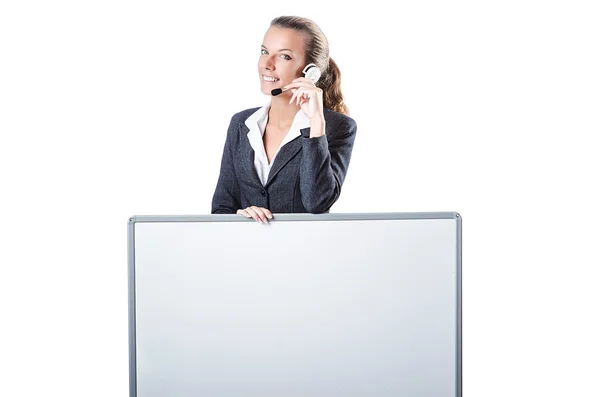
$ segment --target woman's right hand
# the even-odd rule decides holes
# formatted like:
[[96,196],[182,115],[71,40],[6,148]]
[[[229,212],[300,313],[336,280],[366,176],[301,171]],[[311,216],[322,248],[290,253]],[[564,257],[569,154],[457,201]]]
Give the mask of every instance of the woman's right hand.
[[268,209],[261,207],[251,206],[244,209],[238,209],[236,213],[244,216],[248,218],[253,218],[259,223],[267,223],[268,219],[272,219],[273,217],[272,213]]

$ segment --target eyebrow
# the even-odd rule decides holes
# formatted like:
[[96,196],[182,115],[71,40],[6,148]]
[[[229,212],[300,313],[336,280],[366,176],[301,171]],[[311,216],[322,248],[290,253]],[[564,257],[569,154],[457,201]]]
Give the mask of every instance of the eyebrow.
[[[285,49],[281,49],[278,51],[288,51],[293,53],[293,51],[289,49],[283,48]],[[267,47],[263,45],[261,45],[261,47],[267,49]]]

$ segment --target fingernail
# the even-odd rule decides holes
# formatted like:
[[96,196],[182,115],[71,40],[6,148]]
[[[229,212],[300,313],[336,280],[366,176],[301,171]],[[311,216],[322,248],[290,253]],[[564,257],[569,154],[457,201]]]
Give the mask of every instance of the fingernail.
[[262,223],[261,219],[259,217],[257,220],[258,223]]
[[272,215],[268,215],[266,216],[270,219],[272,219]]

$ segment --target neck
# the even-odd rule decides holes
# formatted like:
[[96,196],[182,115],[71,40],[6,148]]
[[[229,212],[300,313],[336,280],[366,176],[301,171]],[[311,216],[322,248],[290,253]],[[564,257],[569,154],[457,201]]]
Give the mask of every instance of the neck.
[[289,128],[291,125],[300,107],[294,103],[289,104],[289,95],[285,96],[281,96],[271,97],[271,104],[268,117],[268,123],[278,128]]

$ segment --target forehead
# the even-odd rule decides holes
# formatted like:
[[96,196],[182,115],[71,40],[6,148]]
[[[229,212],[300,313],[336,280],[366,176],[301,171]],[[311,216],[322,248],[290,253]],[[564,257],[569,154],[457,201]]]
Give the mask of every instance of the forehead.
[[292,29],[273,26],[266,31],[263,41],[263,45],[265,46],[270,50],[289,49],[296,53],[304,53],[304,37],[302,33]]

